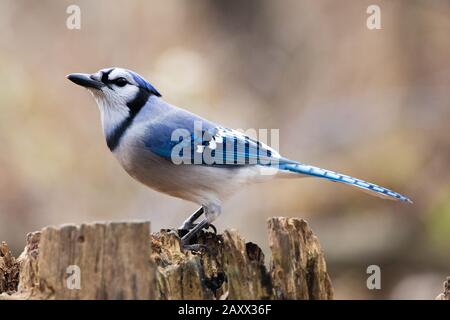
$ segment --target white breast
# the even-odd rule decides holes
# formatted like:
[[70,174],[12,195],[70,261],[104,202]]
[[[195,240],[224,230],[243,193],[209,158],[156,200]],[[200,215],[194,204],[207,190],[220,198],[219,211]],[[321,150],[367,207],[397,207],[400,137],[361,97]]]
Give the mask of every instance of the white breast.
[[[173,164],[170,160],[164,159],[154,154],[145,148],[145,143],[141,133],[146,131],[140,125],[134,126],[133,124],[123,137],[120,144],[114,152],[115,156],[124,169],[134,178],[145,185],[158,191],[180,198],[200,204],[210,203],[219,204],[234,192],[241,186],[248,183],[256,181],[255,177],[261,177],[258,166],[252,166],[237,168],[228,168],[198,165],[191,165],[185,164],[177,165]],[[271,177],[267,176],[264,180]]]

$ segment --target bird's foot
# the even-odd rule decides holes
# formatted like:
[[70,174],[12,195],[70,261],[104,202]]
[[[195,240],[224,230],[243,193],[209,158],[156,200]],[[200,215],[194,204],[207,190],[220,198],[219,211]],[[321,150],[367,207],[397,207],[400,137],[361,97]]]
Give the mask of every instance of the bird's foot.
[[174,234],[177,235],[180,239],[184,236],[189,232],[189,229],[173,229],[169,232]]
[[202,253],[209,250],[207,246],[203,244],[183,244],[182,242],[181,247],[183,251],[186,251],[198,252]]
[[207,219],[203,219],[200,223],[196,224],[190,224],[191,230],[183,230],[185,229],[178,230],[178,233],[181,238],[181,244],[184,249],[194,251],[199,251],[198,248],[204,249],[209,252],[209,250],[207,246],[203,244],[197,244],[192,242],[197,242],[199,233],[203,230],[208,230],[210,227],[214,232],[214,234],[217,234],[217,228],[209,223],[208,223]]
[[[197,223],[195,223],[191,225],[189,229],[180,229],[172,230],[171,233],[173,232],[174,234],[178,235],[178,237],[182,238],[187,234],[188,234],[190,230],[194,229],[197,225]],[[208,231],[211,228],[215,236],[216,234],[217,236],[217,228],[212,224],[207,224],[203,229],[204,231]]]
[[205,228],[204,230],[207,230],[212,229],[214,234],[217,235],[217,228],[212,224],[208,224]]
[[[209,252],[207,245],[203,244],[189,243],[189,241],[183,241],[182,239],[188,232],[189,234],[189,230],[183,229],[172,229],[167,233],[175,235],[182,240],[180,244],[182,251],[187,251],[198,252],[202,253],[205,252]],[[192,238],[189,240],[193,240]]]
[[[192,223],[194,224],[192,224],[188,226],[182,226],[184,227],[177,229],[179,237],[183,237],[186,234],[191,230],[195,228],[198,224]],[[212,230],[215,235],[217,235],[217,228],[212,224],[208,224],[204,226],[203,230],[208,231],[206,230],[212,229]]]

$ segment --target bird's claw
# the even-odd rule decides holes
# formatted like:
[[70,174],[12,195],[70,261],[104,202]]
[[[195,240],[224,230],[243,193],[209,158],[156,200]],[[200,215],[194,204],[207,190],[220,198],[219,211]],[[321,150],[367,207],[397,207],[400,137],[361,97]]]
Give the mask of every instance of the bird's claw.
[[[181,228],[177,230],[172,230],[175,232],[179,232],[176,234],[178,234],[180,238],[185,235],[188,231],[195,227],[198,224],[192,224],[188,227],[190,228]],[[214,234],[217,235],[217,229],[213,224],[209,224],[203,229],[206,230],[212,229]]]
[[216,236],[217,234],[217,228],[212,224],[208,224],[206,228],[205,229],[205,230],[209,230],[211,228]]
[[208,247],[206,245],[202,244],[182,244],[182,247],[183,251],[187,251],[200,252],[208,251]]

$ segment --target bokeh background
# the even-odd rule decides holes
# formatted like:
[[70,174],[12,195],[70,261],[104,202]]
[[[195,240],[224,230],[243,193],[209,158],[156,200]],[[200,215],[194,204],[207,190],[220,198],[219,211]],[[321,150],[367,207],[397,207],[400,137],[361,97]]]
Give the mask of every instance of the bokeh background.
[[[275,128],[280,130],[280,151],[287,157],[348,174],[389,187],[412,198],[414,205],[381,200],[346,186],[313,179],[283,180],[242,189],[226,203],[216,225],[219,229],[236,228],[250,241],[260,244],[269,256],[265,219],[277,215],[306,218],[320,240],[326,255],[337,298],[365,299],[370,298],[434,298],[442,289],[442,282],[450,271],[450,1],[259,1],[178,0],[160,1],[34,1],[0,0],[0,240],[6,240],[17,255],[23,250],[26,233],[51,224],[105,220],[145,219],[151,221],[153,230],[178,226],[197,205],[151,191],[128,177],[107,149],[101,130],[98,110],[91,96],[65,79],[65,75],[72,72],[93,72],[103,67],[118,66],[133,69],[147,78],[163,95],[166,100],[232,128]],[[366,289],[366,267],[372,264],[380,265],[382,272],[382,290]],[[372,3],[381,7],[382,30],[368,30],[366,9]],[[81,30],[68,30],[66,7],[76,3],[81,9]]]

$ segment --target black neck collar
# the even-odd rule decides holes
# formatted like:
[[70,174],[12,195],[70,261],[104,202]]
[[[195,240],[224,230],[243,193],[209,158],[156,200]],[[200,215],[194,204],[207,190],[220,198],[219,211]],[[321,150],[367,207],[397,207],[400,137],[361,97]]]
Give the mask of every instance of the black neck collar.
[[107,145],[111,151],[115,150],[119,144],[121,139],[125,133],[132,123],[134,119],[139,112],[144,106],[148,100],[151,94],[150,91],[144,88],[140,88],[135,98],[131,101],[126,104],[129,109],[129,116],[125,119],[106,137]]

